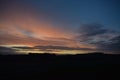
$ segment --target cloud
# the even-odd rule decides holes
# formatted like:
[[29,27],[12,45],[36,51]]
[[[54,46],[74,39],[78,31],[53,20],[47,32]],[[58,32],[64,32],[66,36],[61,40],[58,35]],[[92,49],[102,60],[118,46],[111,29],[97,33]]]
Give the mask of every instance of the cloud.
[[36,50],[36,48],[39,52],[39,50],[42,51],[52,51],[50,52],[54,51],[53,52],[57,50],[58,51],[65,50],[69,50],[67,51],[72,50],[92,50],[89,48],[78,48],[80,47],[76,48],[72,47],[58,46],[36,46],[32,47],[12,47],[15,48],[20,49],[24,51],[25,50]]
[[[99,43],[98,47],[101,51],[102,50],[112,53],[116,53],[116,54],[120,53],[120,35],[116,37],[115,37],[111,39],[110,39],[108,43],[103,42]],[[96,42],[96,44],[97,44],[97,43]]]
[[[14,52],[8,51],[7,53],[3,52],[1,53],[6,54],[21,54],[36,53],[48,53],[63,54],[77,54],[84,53],[88,53],[95,50],[91,49],[92,48],[85,48],[75,47],[77,48],[73,47],[68,47],[62,46],[58,46],[52,45],[54,46],[36,46],[32,47],[26,46],[18,46],[10,47],[10,49],[14,50]],[[6,50],[5,48],[4,50]]]
[[[47,46],[51,45],[55,46],[51,48],[53,48],[61,50],[64,49],[71,50],[77,47],[82,49],[86,49],[89,48],[84,45],[78,44],[78,42],[73,38],[75,34],[71,31],[68,30],[70,29],[64,29],[59,25],[56,26],[48,17],[48,15],[44,13],[44,11],[39,12],[39,14],[34,8],[34,11],[31,7],[23,4],[23,6],[19,5],[22,3],[16,3],[13,2],[9,3],[5,3],[9,5],[3,5],[4,9],[0,15],[0,45],[20,45],[31,46],[33,47],[37,45],[42,46]],[[65,46],[63,47],[57,47],[59,46]],[[28,9],[27,9],[28,7],[30,8]],[[47,48],[46,50],[48,50]]]
[[110,53],[120,53],[120,45],[119,47],[120,43],[120,33],[116,31],[108,29],[104,29],[106,28],[102,25],[100,24],[84,24],[86,25],[82,25],[80,28],[79,32],[78,32],[79,34],[75,37],[79,42],[81,44],[86,44],[94,46],[96,49],[96,51],[102,51]]
[[[83,38],[83,41],[89,41],[89,40],[91,41],[98,38],[102,38],[100,40],[104,39],[105,37],[107,41],[107,39],[110,39],[118,35],[118,32],[109,29],[106,29],[103,25],[100,24],[86,24],[81,26],[79,30],[79,35],[78,35],[78,38],[81,38],[81,42]],[[81,38],[82,37],[82,38]]]
[[[25,6],[22,7],[22,6],[15,4],[16,5],[11,5],[15,3],[8,4],[10,5],[2,5],[5,7],[1,14],[0,15],[0,45],[26,45],[30,46],[41,45],[48,45],[65,46],[69,46],[74,45],[72,40],[69,39],[74,35],[68,30],[62,29],[61,29],[57,26],[54,25],[51,21],[52,20],[46,19],[46,17],[47,15],[43,13],[43,11],[38,15],[36,11],[30,8],[27,10],[25,9],[24,11],[24,7],[28,8]],[[29,10],[30,9],[32,10]]]
[[71,47],[59,46],[36,46],[33,48],[44,49],[53,49],[66,50],[90,50],[92,49],[86,48],[77,48]]
[[[9,3],[9,2],[7,3],[2,0],[0,9],[1,10],[0,17],[0,45],[23,45],[32,46],[32,48],[30,47],[22,47],[21,49],[33,49],[37,48],[33,46],[39,45],[40,48],[44,50],[52,49],[67,50],[79,50],[90,51],[94,51],[95,49],[100,51],[115,52],[119,52],[120,45],[119,47],[120,41],[119,39],[120,33],[109,29],[106,29],[103,25],[99,24],[87,24],[81,25],[77,32],[75,33],[66,29],[62,29],[54,24],[53,23],[48,17],[48,15],[44,13],[44,11],[39,12],[39,13],[35,10],[34,10],[27,5],[24,5],[24,3],[21,7],[21,3],[14,3],[14,1]],[[49,45],[54,45],[52,46]],[[75,34],[77,33],[77,35]]]
[[[104,26],[100,24],[85,24],[81,26],[79,32],[83,34],[81,35],[88,36],[93,36],[101,34],[106,33],[108,30],[101,28]],[[86,34],[86,32],[87,32],[87,33]]]
[[13,48],[4,47],[0,47],[0,54],[4,55],[13,54],[17,54],[16,50],[12,49]]

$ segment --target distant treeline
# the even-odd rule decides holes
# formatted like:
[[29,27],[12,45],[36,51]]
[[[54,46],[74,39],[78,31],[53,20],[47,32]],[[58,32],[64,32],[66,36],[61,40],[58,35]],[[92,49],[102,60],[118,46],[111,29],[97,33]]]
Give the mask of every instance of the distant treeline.
[[[73,75],[75,76],[74,79],[77,78],[79,79],[84,78],[84,79],[89,78],[94,79],[96,74],[96,70],[99,72],[97,73],[101,72],[104,73],[105,71],[105,70],[109,69],[111,65],[120,65],[120,55],[113,55],[96,52],[96,53],[83,54],[69,55],[59,55],[46,53],[42,54],[35,53],[31,53],[24,55],[26,54],[14,55],[1,55],[0,58],[0,75],[0,79],[1,77],[10,79],[16,77],[17,79],[20,78],[27,76],[27,77],[31,77],[33,76],[38,77],[42,79],[47,78],[51,79],[51,77],[55,78],[57,76],[55,76],[56,74],[60,76],[59,77],[55,79],[57,80],[61,78],[64,73],[66,77],[72,77]],[[50,75],[50,77],[49,77],[45,75]],[[100,67],[101,68],[96,68],[96,67]],[[91,73],[95,72],[94,73],[94,74]],[[105,67],[107,68],[104,68]],[[57,74],[58,73],[60,74]],[[70,76],[67,76],[68,75]]]

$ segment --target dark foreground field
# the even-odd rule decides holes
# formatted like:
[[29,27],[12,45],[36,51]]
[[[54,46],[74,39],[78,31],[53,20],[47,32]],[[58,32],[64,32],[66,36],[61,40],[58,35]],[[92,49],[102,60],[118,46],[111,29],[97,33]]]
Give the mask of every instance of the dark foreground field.
[[[87,78],[92,79],[96,79],[96,77],[98,74],[102,74],[98,76],[106,76],[106,74],[110,73],[112,75],[116,73],[114,73],[115,71],[119,72],[118,67],[119,69],[120,61],[120,55],[114,55],[99,53],[90,53],[92,54],[67,55],[63,55],[45,54],[38,54],[20,55],[1,55],[0,58],[0,78],[6,78],[10,79],[13,78],[17,78],[30,77],[28,78],[35,76],[33,77],[45,78],[43,79],[47,78],[51,80],[53,78],[58,77],[55,79],[59,80],[63,79],[64,80],[63,77],[70,78],[78,79],[79,77],[79,80],[82,78],[87,79]],[[110,75],[108,76],[109,78],[110,76]],[[114,70],[111,70],[112,69]]]

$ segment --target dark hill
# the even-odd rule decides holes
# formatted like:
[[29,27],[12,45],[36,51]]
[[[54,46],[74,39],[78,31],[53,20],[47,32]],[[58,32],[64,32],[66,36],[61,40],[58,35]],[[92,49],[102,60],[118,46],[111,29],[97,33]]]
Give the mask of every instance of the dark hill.
[[[59,77],[60,79],[63,75],[66,75],[66,77],[72,77],[73,75],[77,76],[73,78],[85,78],[85,79],[89,77],[90,78],[94,79],[97,71],[99,73],[106,71],[107,69],[108,71],[112,64],[112,66],[116,66],[120,65],[120,56],[119,54],[115,55],[106,54],[102,53],[94,53],[86,54],[68,55],[58,55],[45,53],[45,54],[30,53],[29,55],[0,55],[0,74],[2,74],[1,77],[6,78],[17,77],[21,77],[25,76],[30,77],[34,76],[37,77],[39,76],[39,78],[48,78],[46,77],[42,77],[48,75],[51,77],[56,77],[52,75],[59,75],[58,79]],[[8,77],[3,77],[6,76]],[[61,77],[60,76],[61,74]],[[68,75],[70,76],[67,76]]]

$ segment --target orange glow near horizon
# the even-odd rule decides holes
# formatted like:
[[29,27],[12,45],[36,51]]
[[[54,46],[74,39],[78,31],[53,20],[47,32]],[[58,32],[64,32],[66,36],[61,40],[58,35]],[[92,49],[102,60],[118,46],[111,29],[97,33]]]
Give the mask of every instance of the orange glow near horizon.
[[[54,42],[54,38],[64,38],[68,39],[72,37],[73,33],[72,35],[71,33],[59,28],[54,26],[54,25],[47,21],[46,22],[41,19],[36,18],[33,14],[29,14],[25,15],[27,14],[23,12],[18,13],[20,12],[13,12],[10,14],[11,13],[7,14],[9,13],[4,14],[4,16],[2,16],[2,22],[0,22],[0,32],[1,30],[2,34],[0,34],[1,41],[0,44],[2,45],[6,44],[7,45],[29,45],[33,46],[38,45],[46,45],[46,44],[50,45],[54,44],[53,45],[58,43],[58,45],[59,45],[58,41]],[[53,40],[49,41],[49,38]]]
[[[25,11],[25,12],[21,10],[21,11],[12,7],[10,10],[10,7],[8,11],[7,9],[2,16],[0,16],[1,19],[0,24],[0,43],[1,47],[2,45],[7,47],[20,46],[24,46],[33,47],[38,45],[41,46],[50,46],[48,45],[56,46],[60,46],[75,47],[86,48],[90,47],[92,48],[93,46],[79,44],[78,42],[74,40],[74,35],[76,34],[69,31],[70,30],[65,30],[56,26],[48,19],[45,20],[43,17],[36,17],[36,15],[38,15],[31,11]],[[65,50],[57,51],[53,50],[53,53],[58,53],[62,54],[67,53],[81,53],[85,51],[75,50]],[[44,52],[42,51],[35,51],[37,50],[32,51],[28,50],[29,51],[24,51],[20,50],[19,52],[25,52],[23,53],[30,52]],[[40,15],[38,16],[42,16],[44,15]]]
[[50,49],[53,51],[45,51],[38,49],[34,49],[30,50],[28,49],[24,50],[20,49],[16,49],[17,51],[17,53],[25,54],[32,53],[39,53],[40,54],[44,53],[48,53],[52,54],[50,53],[55,54],[59,54],[57,55],[62,54],[82,54],[89,53],[91,51],[78,50],[60,50]]

